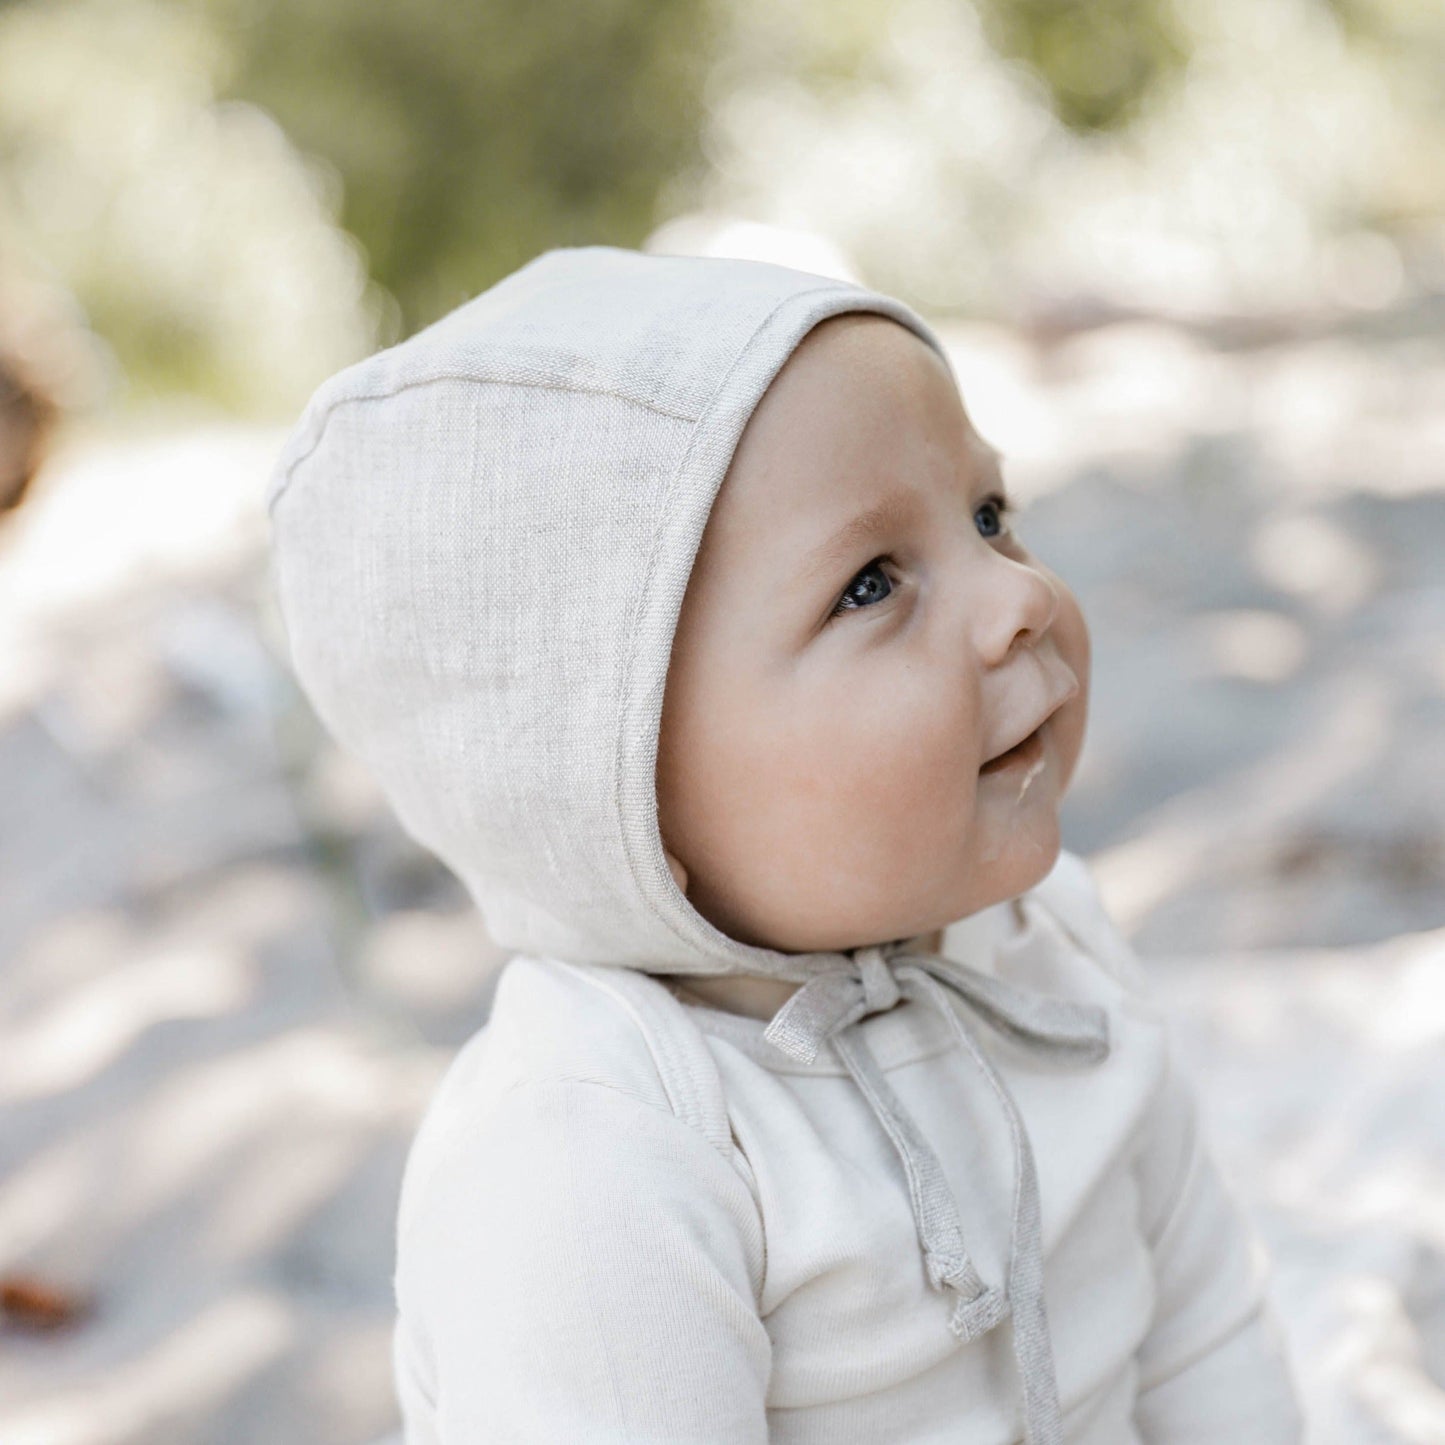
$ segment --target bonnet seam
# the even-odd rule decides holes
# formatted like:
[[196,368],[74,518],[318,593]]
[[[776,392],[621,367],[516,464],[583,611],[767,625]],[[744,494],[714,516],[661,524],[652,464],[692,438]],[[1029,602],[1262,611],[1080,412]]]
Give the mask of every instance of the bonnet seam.
[[430,375],[374,390],[343,395],[328,402],[314,423],[316,434],[302,452],[287,463],[279,481],[271,491],[265,507],[269,514],[290,486],[295,472],[321,446],[333,416],[340,408],[349,404],[386,400],[405,392],[447,382],[463,382],[478,386],[508,386],[525,389],[551,390],[606,397],[624,402],[670,419],[695,425],[701,418],[674,411],[606,387],[593,387],[553,382],[516,380],[498,377],[481,377],[460,373],[435,373]]

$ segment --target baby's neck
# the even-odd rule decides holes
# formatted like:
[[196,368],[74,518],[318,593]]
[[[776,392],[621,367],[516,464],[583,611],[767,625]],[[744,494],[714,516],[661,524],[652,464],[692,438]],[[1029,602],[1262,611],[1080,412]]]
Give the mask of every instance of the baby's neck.
[[720,1011],[766,1021],[771,1019],[801,985],[792,982],[749,975],[697,976],[661,976],[664,983],[684,1002],[699,1003]]
[[[699,1002],[718,1010],[760,1020],[770,1020],[801,985],[796,983],[757,976],[736,974],[699,976],[663,975],[660,979],[683,1001]],[[916,939],[914,946],[925,953],[941,951],[943,930]]]

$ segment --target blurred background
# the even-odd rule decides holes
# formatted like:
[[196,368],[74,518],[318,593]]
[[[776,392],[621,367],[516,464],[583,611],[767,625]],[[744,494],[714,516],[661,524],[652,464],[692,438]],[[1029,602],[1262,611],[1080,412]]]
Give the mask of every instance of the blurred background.
[[416,330],[551,246],[596,243],[762,258],[870,284],[910,301],[948,340],[976,425],[1005,455],[1025,541],[1077,589],[1095,636],[1091,733],[1063,821],[1172,1010],[1224,1168],[1274,1256],[1274,1290],[1319,1444],[1445,1441],[1445,143],[1445,9],[1435,0],[624,0],[589,5],[287,0],[0,0],[0,1438],[8,1445],[365,1445],[397,1427],[389,1361],[394,1212],[404,1156],[425,1101],[457,1046],[483,1023],[500,959],[455,880],[403,836],[364,772],[329,743],[294,687],[268,585],[262,489],[284,432],[325,375]]

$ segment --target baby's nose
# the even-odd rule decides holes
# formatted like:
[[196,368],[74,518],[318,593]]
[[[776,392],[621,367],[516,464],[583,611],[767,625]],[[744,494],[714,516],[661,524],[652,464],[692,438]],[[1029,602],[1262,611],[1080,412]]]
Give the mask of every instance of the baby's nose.
[[1047,634],[1055,619],[1059,605],[1059,593],[1049,578],[1035,566],[995,553],[995,565],[987,585],[987,605],[981,608],[978,645],[981,658],[989,667],[1002,664],[1017,647],[1033,647]]

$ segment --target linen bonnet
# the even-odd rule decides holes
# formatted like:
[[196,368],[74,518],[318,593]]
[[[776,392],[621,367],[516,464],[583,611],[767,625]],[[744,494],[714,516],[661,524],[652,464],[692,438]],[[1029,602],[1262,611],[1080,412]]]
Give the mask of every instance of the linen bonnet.
[[605,245],[550,250],[413,337],[342,371],[320,386],[282,450],[268,491],[274,580],[298,680],[328,730],[371,769],[406,830],[458,874],[483,916],[489,936],[503,950],[673,974],[745,973],[803,980],[812,971],[803,957],[745,945],[714,928],[691,905],[667,869],[656,813],[655,770],[662,700],[674,630],[701,535],[744,425],[771,381],[811,327],[840,312],[871,311],[898,320],[949,360],[930,327],[905,304],[857,285],[759,261],[647,254]]

